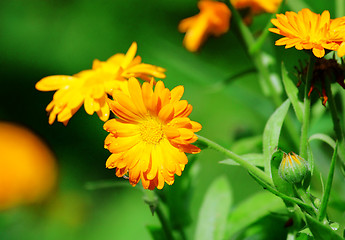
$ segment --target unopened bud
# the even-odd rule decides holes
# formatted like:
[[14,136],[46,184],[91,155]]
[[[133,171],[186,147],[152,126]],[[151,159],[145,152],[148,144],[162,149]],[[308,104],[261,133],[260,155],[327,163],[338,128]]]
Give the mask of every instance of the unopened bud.
[[288,154],[284,153],[283,158],[280,164],[278,172],[281,178],[290,183],[293,184],[301,182],[307,175],[309,170],[308,167],[308,162],[298,155],[292,152]]

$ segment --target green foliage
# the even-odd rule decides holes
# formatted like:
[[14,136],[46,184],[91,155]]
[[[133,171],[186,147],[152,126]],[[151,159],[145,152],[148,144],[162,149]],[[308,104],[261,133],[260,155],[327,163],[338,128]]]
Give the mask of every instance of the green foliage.
[[207,191],[198,215],[197,225],[194,239],[203,240],[219,240],[224,239],[224,234],[226,226],[226,221],[228,214],[228,212],[232,204],[232,193],[227,178],[223,176],[216,179],[212,183]]
[[[264,161],[263,154],[255,153],[250,153],[242,155],[241,156],[241,157],[251,164],[256,166],[259,167],[264,168]],[[219,162],[219,163],[223,164],[239,166],[240,164],[235,161],[232,159],[226,159]]]
[[271,157],[275,150],[277,149],[279,140],[280,133],[284,119],[287,113],[290,106],[290,100],[286,100],[271,116],[267,122],[264,130],[263,137],[263,151],[265,163],[265,171],[270,174],[270,165]]
[[247,199],[236,206],[234,208],[230,213],[226,226],[226,230],[225,239],[231,239],[233,235],[249,226],[258,221],[262,218],[268,215],[272,212],[279,211],[284,208],[283,202],[278,198],[272,194],[267,192],[261,192]]
[[318,221],[314,218],[307,214],[305,215],[307,223],[307,224],[315,239],[316,240],[326,240],[324,239],[331,240],[339,240],[344,239],[336,233],[335,232],[333,229],[328,226]]
[[[283,158],[283,154],[284,154],[281,150],[277,150],[272,156],[271,161],[271,174],[273,182],[277,190],[289,196],[294,196],[293,188],[291,184],[282,179],[280,175],[279,174],[279,170],[280,164]],[[290,206],[291,206],[291,203],[286,203]]]
[[303,103],[299,100],[298,95],[299,91],[295,84],[289,76],[289,75],[283,62],[282,63],[282,78],[284,86],[286,93],[289,98],[291,102],[296,115],[296,116],[301,123],[303,119]]

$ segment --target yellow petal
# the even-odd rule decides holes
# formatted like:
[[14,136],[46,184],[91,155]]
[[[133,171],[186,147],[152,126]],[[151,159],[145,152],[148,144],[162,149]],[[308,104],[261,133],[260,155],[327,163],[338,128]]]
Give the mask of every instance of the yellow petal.
[[73,83],[76,79],[75,77],[63,75],[55,75],[53,76],[49,76],[42,79],[38,82],[37,82],[35,86],[37,90],[44,91],[51,91],[59,89],[69,85]]

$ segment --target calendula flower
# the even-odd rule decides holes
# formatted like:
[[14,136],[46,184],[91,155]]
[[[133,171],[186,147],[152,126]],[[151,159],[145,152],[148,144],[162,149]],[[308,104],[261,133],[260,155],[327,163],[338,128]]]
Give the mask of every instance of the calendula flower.
[[229,24],[231,13],[229,9],[225,3],[215,1],[207,0],[203,0],[198,2],[198,8],[200,9],[200,13],[192,17],[187,18],[181,21],[178,27],[180,32],[186,32],[185,39],[184,37],[183,43],[187,50],[194,52],[198,50],[201,44],[205,41],[207,37],[211,35],[215,36],[219,36],[227,32],[229,28],[230,22]]
[[324,11],[321,15],[312,12],[308,9],[303,9],[297,13],[293,12],[287,12],[284,14],[276,14],[277,19],[271,19],[272,23],[278,28],[270,28],[269,30],[274,33],[285,36],[284,37],[276,41],[275,45],[285,45],[285,48],[294,47],[299,50],[305,49],[309,50],[311,49],[314,55],[319,58],[323,57],[325,54],[325,49],[334,50],[338,50],[339,44],[332,39],[332,35],[330,31],[331,21],[329,11]]
[[183,94],[184,90],[183,86],[178,86],[171,91],[165,87],[162,81],[158,82],[153,92],[153,85],[145,81],[141,87],[138,81],[134,78],[130,78],[128,84],[129,95],[119,91],[115,91],[113,95],[114,101],[108,100],[110,108],[118,118],[109,120],[104,125],[104,129],[110,133],[105,140],[105,147],[112,153],[105,164],[107,168],[116,168],[116,176],[121,177],[128,173],[129,175],[129,182],[134,186],[141,180],[143,187],[151,190],[155,188],[162,189],[165,182],[170,185],[174,183],[174,173],[180,176],[188,161],[185,153],[191,153],[193,154],[201,152],[199,148],[191,144],[197,140],[195,133],[201,129],[201,125],[197,122],[191,121],[188,117],[192,110],[192,106],[185,100],[180,100]]
[[141,63],[140,56],[134,57],[137,49],[137,44],[134,42],[126,54],[116,54],[110,58],[106,62],[102,62],[96,59],[93,63],[92,69],[82,71],[72,76],[61,75],[49,76],[42,79],[36,84],[36,89],[43,91],[53,91],[57,90],[53,97],[53,99],[46,108],[46,111],[50,113],[49,120],[49,125],[55,121],[56,117],[59,122],[63,122],[66,125],[71,117],[76,113],[83,104],[86,112],[91,116],[95,111],[102,121],[108,120],[110,111],[106,100],[111,93],[115,90],[120,90],[128,93],[127,81],[129,77],[134,76],[139,77],[145,80],[149,80],[153,77],[165,78],[164,69],[153,65]]

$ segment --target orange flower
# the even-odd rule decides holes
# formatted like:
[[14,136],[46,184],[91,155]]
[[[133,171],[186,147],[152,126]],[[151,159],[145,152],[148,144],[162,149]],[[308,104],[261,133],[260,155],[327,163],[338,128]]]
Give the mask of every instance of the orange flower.
[[57,179],[57,170],[55,158],[48,146],[36,135],[24,127],[8,122],[0,122],[0,210],[6,209],[20,205],[40,202],[47,198],[53,192]]
[[249,9],[252,15],[256,15],[261,13],[264,12],[272,13],[276,12],[282,1],[283,0],[230,0],[231,4],[237,9]]
[[335,40],[339,26],[339,21],[331,20],[329,12],[325,10],[321,15],[312,12],[308,9],[303,9],[297,13],[291,12],[287,12],[284,14],[277,14],[277,19],[271,19],[272,23],[278,28],[269,28],[271,32],[285,36],[284,38],[277,40],[275,44],[279,46],[284,44],[286,49],[294,46],[297,50],[307,49],[307,50],[311,49],[314,55],[319,58],[323,57],[325,54],[325,49],[334,50],[338,50],[339,46],[341,42]]
[[59,122],[63,122],[66,125],[71,117],[76,113],[83,104],[86,112],[91,116],[95,111],[103,122],[108,120],[110,111],[106,101],[108,94],[112,94],[114,90],[128,91],[127,82],[127,78],[134,76],[139,77],[145,80],[151,79],[152,76],[155,77],[165,78],[164,69],[152,65],[141,63],[140,55],[134,58],[138,45],[134,42],[126,54],[116,54],[104,62],[98,60],[94,60],[92,69],[83,71],[72,76],[61,75],[49,76],[42,79],[36,84],[36,89],[43,91],[52,91],[57,90],[53,97],[53,99],[46,108],[46,111],[50,113],[49,120],[49,125],[55,121],[56,117]]
[[181,21],[178,27],[180,32],[186,32],[186,34],[183,43],[184,45],[189,51],[194,52],[198,50],[200,46],[206,39],[210,35],[219,36],[227,32],[229,28],[229,24],[231,13],[229,9],[225,3],[218,2],[209,0],[202,0],[198,2],[198,8],[200,9],[200,13],[192,17],[187,18]]
[[[339,57],[343,57],[345,54],[345,17],[340,17],[342,18],[337,18],[333,20],[331,20],[330,31],[330,41],[334,42],[337,49],[337,53]],[[338,44],[340,46],[337,48]]]
[[198,140],[194,132],[201,130],[201,126],[198,122],[191,121],[188,117],[192,110],[192,106],[185,100],[180,100],[183,94],[184,90],[183,86],[178,86],[171,91],[164,87],[162,80],[157,83],[154,92],[150,83],[144,82],[141,88],[138,81],[134,78],[130,78],[128,83],[129,95],[119,91],[114,92],[114,101],[109,101],[110,108],[118,118],[109,120],[104,125],[104,129],[110,133],[105,140],[105,147],[112,153],[105,164],[107,168],[116,168],[116,176],[121,177],[128,173],[130,183],[134,186],[141,180],[143,187],[151,190],[155,188],[162,189],[165,182],[170,185],[174,183],[174,173],[180,176],[188,161],[185,152],[194,154],[200,152],[200,149],[190,144]]
[[116,73],[120,68],[121,72],[121,76],[127,79],[133,77],[140,78],[149,82],[153,76],[154,77],[162,79],[166,77],[164,73],[165,69],[160,67],[149,64],[141,63],[141,56],[135,56],[137,49],[137,45],[134,41],[126,54],[119,53],[114,55],[104,62],[98,60],[94,60],[93,64],[93,68],[98,68],[102,69],[107,72]]
[[268,13],[275,13],[280,5],[282,1],[283,0],[230,0],[231,4],[235,7],[234,8],[238,9],[243,16],[243,21],[248,25],[252,22],[253,16],[263,13],[267,12]]

